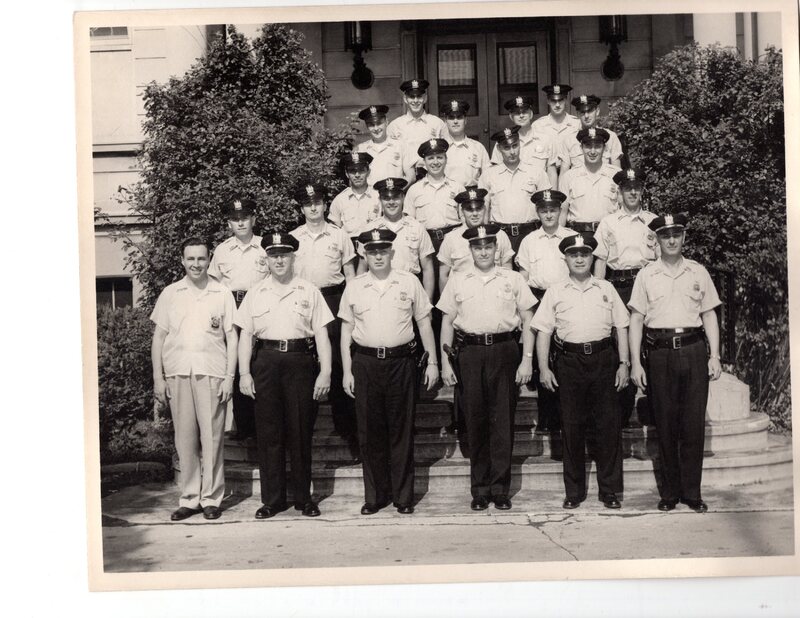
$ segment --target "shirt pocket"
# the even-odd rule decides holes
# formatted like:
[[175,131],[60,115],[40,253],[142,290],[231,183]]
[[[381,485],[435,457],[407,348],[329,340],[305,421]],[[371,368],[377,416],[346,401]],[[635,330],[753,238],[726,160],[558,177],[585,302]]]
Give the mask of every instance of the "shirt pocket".
[[340,260],[342,253],[340,247],[336,244],[332,244],[326,249],[324,253],[324,257],[325,257],[333,262]]
[[700,288],[699,283],[694,282],[692,287],[683,291],[682,294],[682,298],[684,305],[689,311],[699,313],[701,308],[702,302],[706,293]]
[[252,319],[253,323],[253,332],[256,333],[263,332],[269,325],[272,318],[271,307],[267,306],[255,307],[253,311]]
[[404,313],[411,313],[413,306],[413,300],[408,294],[404,292],[400,292],[393,300],[392,305]]
[[306,299],[299,299],[295,301],[293,308],[294,313],[302,318],[306,323],[310,322],[312,314],[312,307],[310,301]]
[[355,316],[360,318],[365,316],[371,309],[370,305],[362,301],[358,301],[352,305],[352,311]]
[[234,267],[234,264],[230,262],[218,262],[217,267],[219,271],[223,277],[231,277],[232,272]]
[[618,198],[619,194],[618,190],[616,186],[611,186],[604,192],[604,196],[607,201],[607,209],[609,213],[615,212],[619,207]]
[[421,223],[426,223],[431,217],[433,207],[432,203],[428,202],[420,202],[415,204],[415,211],[414,218]]
[[456,292],[454,296],[454,300],[459,306],[463,306],[466,303],[471,303],[475,297],[474,293],[464,292]]
[[610,297],[604,294],[596,303],[596,311],[597,311],[602,323],[612,325],[613,323],[613,303]]
[[186,311],[174,306],[169,308],[167,314],[168,326],[169,332],[179,332],[184,320],[186,316]]
[[652,313],[656,311],[657,306],[663,302],[664,296],[662,292],[657,291],[647,290],[646,294],[647,302],[647,313]]

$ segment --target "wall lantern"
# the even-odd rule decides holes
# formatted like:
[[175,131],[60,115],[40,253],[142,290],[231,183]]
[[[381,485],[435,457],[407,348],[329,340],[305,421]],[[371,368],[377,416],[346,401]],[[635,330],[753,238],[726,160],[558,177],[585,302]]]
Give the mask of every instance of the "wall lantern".
[[614,81],[620,79],[623,75],[625,70],[619,53],[618,46],[621,42],[627,41],[627,21],[625,16],[619,15],[599,16],[599,41],[610,46],[609,54],[601,66],[601,72],[605,79]]
[[354,59],[353,63],[354,69],[351,75],[351,81],[356,88],[362,90],[370,88],[374,82],[374,74],[367,66],[361,55],[372,49],[371,27],[371,23],[367,21],[344,22],[345,46],[345,51],[352,51],[354,55]]

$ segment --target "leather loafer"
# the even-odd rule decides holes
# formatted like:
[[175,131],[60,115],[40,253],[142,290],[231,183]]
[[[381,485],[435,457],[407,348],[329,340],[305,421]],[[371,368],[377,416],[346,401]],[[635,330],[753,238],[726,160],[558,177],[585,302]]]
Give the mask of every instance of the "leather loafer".
[[279,512],[277,508],[266,505],[264,505],[255,512],[255,518],[259,520],[265,519],[273,517]]
[[478,511],[486,510],[488,507],[488,499],[482,496],[481,497],[477,497],[472,500],[470,506],[471,510]]
[[201,512],[201,509],[195,509],[187,507],[180,507],[172,513],[170,517],[171,521],[180,521],[188,518]]
[[657,507],[659,511],[668,512],[674,510],[676,506],[676,501],[672,500],[661,499],[659,502]]
[[512,504],[510,500],[507,496],[495,496],[492,500],[496,508],[500,510],[508,510],[512,508]]
[[698,513],[704,513],[708,511],[707,504],[701,499],[696,500],[684,499],[679,500],[687,506],[693,510]]
[[571,498],[567,498],[563,501],[562,506],[565,509],[577,509],[580,505],[580,500],[575,499]]
[[414,507],[410,505],[401,505],[397,506],[397,512],[401,514],[413,514],[414,512]]
[[221,509],[216,506],[207,506],[203,508],[203,517],[207,520],[213,520],[218,519],[221,515]]
[[302,510],[302,515],[308,517],[316,517],[321,515],[320,511],[317,505],[313,501],[305,504]]
[[606,508],[613,509],[621,509],[621,504],[616,495],[612,493],[611,494],[607,494],[601,497],[601,501]]

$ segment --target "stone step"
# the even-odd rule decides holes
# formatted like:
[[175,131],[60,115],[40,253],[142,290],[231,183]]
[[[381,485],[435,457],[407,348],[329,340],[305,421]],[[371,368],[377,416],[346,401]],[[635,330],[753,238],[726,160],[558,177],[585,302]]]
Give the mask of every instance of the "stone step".
[[[770,435],[764,449],[716,452],[704,460],[703,485],[718,488],[792,478],[792,453],[791,440],[783,436]],[[418,460],[416,466],[415,492],[421,495],[431,492],[444,495],[469,495],[469,466],[463,458],[452,458],[427,461]],[[562,463],[541,455],[526,457],[516,457],[512,470],[512,493],[532,488],[552,490],[560,490],[563,486]],[[361,465],[321,465],[317,463],[313,468],[314,493],[318,497],[333,495],[352,496],[355,501],[363,498],[363,481]],[[259,467],[245,462],[227,462],[226,467],[226,490],[242,495],[259,495]],[[628,492],[643,489],[651,489],[656,483],[652,460],[634,456],[626,458],[623,465],[625,487]],[[590,462],[587,466],[589,470],[589,493],[596,492],[595,466]]]

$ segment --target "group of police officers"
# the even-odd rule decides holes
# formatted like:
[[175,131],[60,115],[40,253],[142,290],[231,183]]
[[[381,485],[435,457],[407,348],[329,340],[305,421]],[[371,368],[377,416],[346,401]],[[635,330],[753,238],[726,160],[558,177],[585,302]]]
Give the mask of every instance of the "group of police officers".
[[163,290],[150,317],[156,323],[152,352],[156,400],[172,410],[181,475],[179,508],[170,517],[176,522],[201,512],[206,519],[218,519],[224,490],[223,451],[226,403],[232,396],[237,439],[257,440],[262,504],[254,516],[267,519],[287,508],[286,452],[288,448],[294,507],[309,518],[321,513],[311,494],[312,439],[319,399],[330,398],[336,431],[347,440],[354,462],[362,462],[365,499],[360,513],[370,515],[392,503],[402,515],[414,512],[414,412],[420,381],[430,390],[440,381],[453,388],[470,460],[472,510],[509,509],[515,411],[520,387],[535,380],[538,398],[537,431],[562,433],[565,509],[577,508],[587,496],[585,458],[587,437],[593,445],[600,502],[618,509],[623,489],[621,431],[629,422],[637,389],[646,390],[657,432],[662,473],[658,509],[669,512],[680,501],[699,513],[708,510],[700,491],[708,382],[721,375],[716,307],[721,303],[706,269],[681,255],[688,218],[681,214],[659,216],[641,209],[645,178],[639,169],[621,166],[622,148],[614,132],[597,126],[600,98],[583,94],[570,101],[580,116],[567,114],[568,84],[544,86],[550,112],[534,121],[534,100],[520,95],[505,103],[513,125],[492,135],[493,153],[466,135],[467,102],[444,101],[438,118],[425,112],[427,81],[410,79],[401,85],[407,113],[387,124],[387,105],[371,105],[360,112],[370,137],[340,161],[349,186],[328,204],[323,187],[312,181],[299,186],[294,196],[305,222],[290,232],[254,233],[256,203],[243,197],[230,200],[223,209],[232,236],[211,252],[203,238],[189,238],[180,249],[186,276]]

